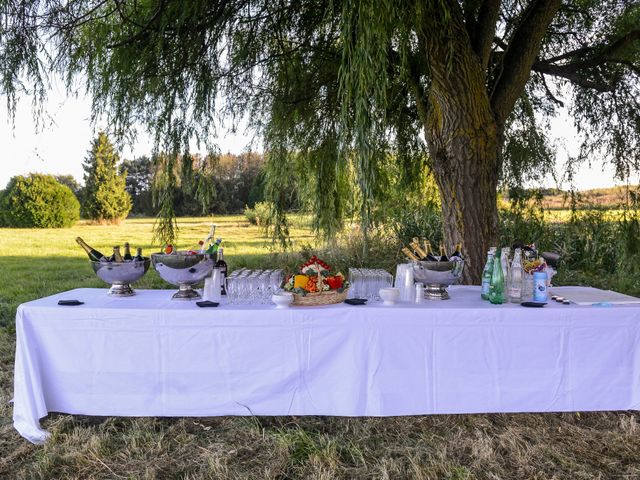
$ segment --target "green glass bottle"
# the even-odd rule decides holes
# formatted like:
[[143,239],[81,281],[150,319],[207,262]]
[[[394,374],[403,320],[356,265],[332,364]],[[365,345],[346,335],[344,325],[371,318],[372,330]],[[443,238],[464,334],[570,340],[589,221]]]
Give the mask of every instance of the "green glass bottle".
[[481,297],[484,301],[489,299],[490,287],[493,269],[493,261],[495,253],[492,247],[487,253],[487,260],[482,274],[482,278]]
[[132,254],[131,256],[130,246],[129,242],[125,242],[124,245],[124,253],[123,258],[125,262],[128,261],[132,261],[133,259]]
[[489,292],[489,301],[493,304],[501,304],[505,303],[504,286],[504,278],[501,263],[501,258],[500,251],[497,251],[493,261],[493,268]]

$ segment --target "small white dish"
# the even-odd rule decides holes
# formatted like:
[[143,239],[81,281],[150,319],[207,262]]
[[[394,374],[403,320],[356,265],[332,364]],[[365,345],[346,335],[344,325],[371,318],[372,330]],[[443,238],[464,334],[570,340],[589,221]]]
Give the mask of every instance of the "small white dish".
[[293,301],[293,294],[288,292],[277,293],[272,295],[271,300],[276,305],[276,309],[288,308]]
[[399,297],[400,293],[399,288],[394,288],[388,287],[390,288],[381,288],[379,291],[379,296],[383,301],[383,305],[394,305],[397,301]]

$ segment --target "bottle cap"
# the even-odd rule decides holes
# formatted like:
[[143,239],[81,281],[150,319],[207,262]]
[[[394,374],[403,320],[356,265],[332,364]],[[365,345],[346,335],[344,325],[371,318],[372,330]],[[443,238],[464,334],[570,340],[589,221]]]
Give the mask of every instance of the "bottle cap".
[[546,279],[547,275],[547,273],[543,271],[536,271],[538,272],[534,272],[533,277],[535,279],[542,279],[542,278]]

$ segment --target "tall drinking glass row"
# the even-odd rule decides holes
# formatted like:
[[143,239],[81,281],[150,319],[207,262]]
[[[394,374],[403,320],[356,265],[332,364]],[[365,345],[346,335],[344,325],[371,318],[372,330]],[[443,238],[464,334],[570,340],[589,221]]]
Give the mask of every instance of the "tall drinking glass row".
[[283,269],[269,270],[252,270],[243,268],[233,271],[226,279],[226,289],[228,300],[230,304],[267,304],[271,302],[271,296],[279,290],[284,276]]
[[393,275],[382,269],[349,268],[349,281],[351,285],[349,291],[350,298],[363,298],[375,300],[380,300],[379,291],[382,288],[391,287],[393,284]]

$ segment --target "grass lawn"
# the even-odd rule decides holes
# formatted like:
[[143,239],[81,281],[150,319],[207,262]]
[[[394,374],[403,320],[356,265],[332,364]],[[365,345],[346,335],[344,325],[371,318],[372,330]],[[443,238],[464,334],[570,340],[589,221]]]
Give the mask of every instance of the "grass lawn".
[[[9,400],[12,392],[15,337],[12,325],[16,307],[22,302],[77,287],[106,287],[91,271],[85,253],[75,244],[75,236],[81,236],[90,244],[107,254],[113,245],[128,242],[150,254],[152,219],[131,219],[119,226],[94,226],[82,222],[73,228],[52,230],[0,229],[0,274],[3,280],[0,290],[0,479],[278,479],[301,478],[326,479],[340,478],[493,479],[547,479],[640,478],[640,414],[634,413],[450,415],[386,418],[275,417],[149,418],[90,417],[50,414],[42,425],[54,434],[46,446],[33,446],[13,431]],[[257,227],[249,226],[243,216],[216,217],[217,235],[224,239],[226,257],[231,269],[243,266],[294,264],[299,258],[273,247]],[[180,248],[192,247],[209,232],[209,219],[184,218],[180,220]],[[315,242],[302,218],[295,217],[291,233],[295,249]],[[137,286],[141,288],[171,288],[151,269]]]

